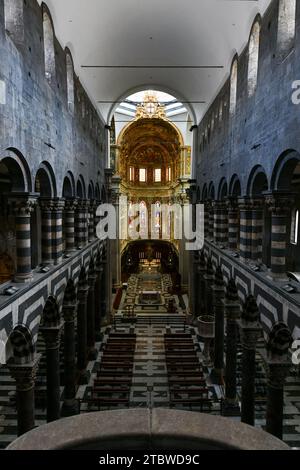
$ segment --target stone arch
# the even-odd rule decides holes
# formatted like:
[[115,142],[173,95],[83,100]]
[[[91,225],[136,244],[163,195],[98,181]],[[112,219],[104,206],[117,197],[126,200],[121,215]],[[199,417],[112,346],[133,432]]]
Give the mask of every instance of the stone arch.
[[203,187],[202,194],[202,201],[205,201],[208,197],[208,193],[207,184],[205,183]]
[[94,183],[91,180],[89,185],[88,192],[88,199],[94,199],[95,195]]
[[84,179],[82,175],[80,175],[77,182],[76,191],[76,196],[81,199],[85,199],[86,195],[86,191]]
[[224,176],[219,183],[218,194],[218,200],[222,200],[226,198],[228,195],[228,185],[226,180]]
[[210,182],[208,192],[208,196],[209,198],[214,200],[215,198],[215,187],[213,182]]
[[256,165],[252,170],[248,179],[247,190],[247,195],[250,196],[261,195],[263,192],[268,190],[269,186],[269,185],[265,169],[260,165]]
[[43,197],[48,197],[52,198],[57,196],[56,180],[54,172],[51,166],[48,162],[42,162],[37,171],[35,179],[35,192],[39,193]]
[[231,179],[229,187],[229,196],[237,197],[241,196],[241,185],[240,180],[237,174],[234,174]]
[[281,154],[276,163],[273,172],[271,180],[271,189],[274,190],[291,189],[293,175],[296,169],[296,167],[300,166],[300,155],[296,150],[289,149]]
[[71,198],[75,196],[75,181],[72,172],[68,171],[67,174],[64,179],[62,193],[63,198]]
[[34,343],[32,335],[30,331],[26,326],[22,325],[17,325],[10,334],[7,343],[7,347],[11,346],[12,356],[12,360],[17,364],[25,364],[32,361],[34,357],[35,349]]
[[60,311],[59,306],[57,300],[53,295],[49,296],[43,309],[41,324],[45,327],[54,327],[60,324]]
[[6,155],[4,157],[0,157],[0,164],[4,165],[8,171],[11,182],[11,191],[18,192],[31,192],[32,188],[31,173],[28,165],[26,160],[22,154],[16,149],[12,148],[8,148],[4,151]]

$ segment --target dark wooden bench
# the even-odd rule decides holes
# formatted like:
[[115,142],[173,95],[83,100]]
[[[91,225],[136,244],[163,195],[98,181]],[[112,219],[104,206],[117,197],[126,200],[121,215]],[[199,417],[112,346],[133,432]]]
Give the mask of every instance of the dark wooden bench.
[[115,406],[121,404],[125,404],[129,407],[130,404],[129,399],[125,398],[126,399],[120,398],[115,398],[117,399],[109,398],[95,397],[93,398],[89,398],[81,400],[81,403],[87,403],[89,408],[93,407],[93,406],[98,408],[98,411],[100,411],[101,406],[106,406],[110,405],[111,406]]
[[132,378],[122,378],[120,379],[116,377],[103,377],[103,379],[100,378],[96,379],[95,380],[95,385],[112,384],[131,384],[132,382]]

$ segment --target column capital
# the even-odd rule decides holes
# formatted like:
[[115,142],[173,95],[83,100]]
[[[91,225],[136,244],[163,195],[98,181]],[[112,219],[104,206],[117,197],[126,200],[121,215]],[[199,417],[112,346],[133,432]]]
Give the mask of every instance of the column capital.
[[33,387],[35,382],[41,354],[36,354],[34,359],[31,363],[21,364],[8,363],[8,367],[10,371],[12,378],[16,381],[16,385],[17,391],[30,391]]
[[53,211],[58,212],[63,211],[65,206],[65,199],[61,198],[54,198],[53,201]]
[[284,215],[288,214],[295,200],[295,194],[289,191],[272,191],[264,193],[265,201],[267,206],[272,213],[279,215]]
[[75,320],[75,316],[77,311],[78,303],[76,302],[72,302],[68,303],[68,302],[63,304],[63,317],[65,322],[72,322]]
[[20,216],[30,216],[33,211],[36,204],[37,204],[37,200],[39,196],[37,193],[10,193],[8,198],[9,202],[12,206],[15,215]]
[[69,198],[65,200],[65,205],[64,209],[67,211],[74,211],[76,208],[78,204],[78,200],[75,198]]
[[237,211],[239,206],[238,203],[238,198],[233,196],[230,196],[226,198],[225,203],[227,207],[227,209],[233,211]]
[[40,197],[39,200],[39,205],[42,211],[52,211],[53,207],[53,200],[52,198],[44,197]]
[[61,331],[62,332],[63,323],[62,321],[59,325],[52,327],[45,326],[41,326],[40,330],[44,338],[46,344],[46,348],[49,349],[55,349],[59,348]]
[[236,200],[238,201],[238,206],[240,210],[251,210],[252,208],[252,199],[248,196],[242,196],[244,197],[240,197]]

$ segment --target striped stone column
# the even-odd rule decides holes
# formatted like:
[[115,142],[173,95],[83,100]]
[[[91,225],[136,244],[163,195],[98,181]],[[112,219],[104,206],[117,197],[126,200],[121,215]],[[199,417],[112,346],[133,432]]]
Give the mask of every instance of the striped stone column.
[[35,406],[34,389],[36,378],[40,357],[40,355],[36,355],[34,360],[32,363],[19,365],[20,364],[9,364],[10,375],[15,379],[16,383],[17,418],[18,437],[32,430],[35,426]]
[[91,200],[89,204],[89,209],[88,228],[88,239],[90,243],[95,237],[95,220],[94,222],[95,214],[95,210],[96,202],[93,200]]
[[263,219],[263,199],[257,197],[252,199],[252,219],[251,242],[251,257],[254,262],[258,263],[262,263],[262,251],[263,229],[264,224]]
[[238,202],[240,211],[240,260],[245,261],[251,258],[252,229],[252,206],[251,201],[249,197],[238,198]]
[[78,203],[76,199],[68,199],[70,200],[66,200],[65,207],[64,215],[65,219],[65,224],[66,246],[66,252],[68,253],[72,253],[75,249],[75,210],[77,206],[77,202]]
[[24,193],[16,194],[18,193],[10,195],[10,202],[12,203],[15,216],[16,232],[16,265],[15,282],[29,282],[32,278],[31,253],[31,214],[33,211],[37,200],[37,196]]
[[52,244],[54,264],[57,265],[62,262],[63,256],[63,225],[62,227],[63,219],[63,211],[65,204],[64,198],[63,200],[58,198],[53,200],[52,217]]
[[237,251],[238,247],[239,235],[239,213],[238,208],[237,199],[233,197],[231,197],[227,199],[228,216],[228,248],[233,251]]
[[205,200],[204,207],[204,211],[205,209],[204,216],[204,235],[205,239],[207,239],[209,235],[209,219],[210,207],[210,203],[206,201]]
[[209,226],[208,237],[210,240],[214,240],[214,212],[213,201],[210,201],[209,204]]
[[77,249],[79,249],[83,248],[84,244],[85,224],[85,214],[84,209],[85,201],[79,199],[77,202],[77,205],[75,213],[75,245]]
[[271,223],[271,275],[273,279],[286,279],[286,259],[287,237],[287,228],[288,218],[294,199],[291,193],[280,191],[274,191],[271,193],[265,194],[267,204],[271,213],[272,222]]
[[96,239],[97,237],[97,227],[100,221],[100,217],[98,216],[97,215],[97,210],[101,203],[101,201],[95,201],[94,210],[94,232]]
[[83,200],[82,203],[82,216],[83,232],[83,236],[82,240],[83,246],[86,246],[88,243],[89,234],[88,230],[89,226],[89,207],[90,201],[86,200]]
[[53,251],[52,240],[52,218],[53,200],[50,198],[39,198],[39,204],[41,209],[42,229],[42,264],[45,266],[54,264],[52,249]]
[[227,243],[228,235],[227,209],[225,203],[222,201],[215,201],[214,204],[214,239],[215,243],[217,243],[221,245],[225,245]]

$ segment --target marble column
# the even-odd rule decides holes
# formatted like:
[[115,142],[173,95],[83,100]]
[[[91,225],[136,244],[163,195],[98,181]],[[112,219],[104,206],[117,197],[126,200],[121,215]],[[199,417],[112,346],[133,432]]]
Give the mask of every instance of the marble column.
[[214,279],[213,292],[213,304],[215,319],[215,327],[214,360],[214,365],[210,376],[212,383],[222,385],[224,384],[223,374],[224,366],[224,302],[225,291],[223,277],[221,269],[218,267],[216,271]]
[[87,360],[87,302],[89,287],[87,283],[82,283],[78,289],[78,300],[77,323],[77,367],[80,373],[79,383],[82,385],[87,384],[89,379],[89,375],[86,370]]
[[52,216],[53,202],[52,198],[39,198],[39,204],[41,209],[42,229],[42,262],[43,266],[50,266],[54,264],[53,254],[52,237]]
[[90,273],[88,278],[88,282],[89,288],[87,302],[87,336],[88,358],[91,360],[96,360],[98,352],[95,347],[96,334],[95,323],[95,288],[97,277],[96,273]]
[[239,230],[239,213],[238,208],[237,199],[233,197],[227,198],[228,218],[228,249],[234,252],[238,250]]
[[241,421],[247,424],[254,426],[255,424],[255,367],[256,345],[258,338],[262,333],[262,329],[259,320],[259,312],[254,296],[249,296],[242,310],[241,320],[238,321],[238,325],[240,329],[240,333],[242,349],[242,376]]
[[205,209],[204,214],[204,234],[205,240],[209,238],[209,215],[211,206],[209,202],[207,201],[205,201],[204,205]]
[[227,244],[228,236],[227,212],[226,206],[223,201],[215,201],[214,204],[214,241],[218,244],[224,246]]
[[208,200],[209,216],[209,226],[208,235],[208,239],[212,241],[214,240],[214,207],[213,205],[214,201],[210,200],[209,202]]
[[37,371],[40,358],[40,355],[36,355],[35,359],[30,363],[20,365],[18,364],[8,364],[11,375],[16,382],[16,397],[17,407],[18,437],[32,430],[35,426],[35,410],[34,389]]
[[12,205],[15,216],[16,230],[16,272],[14,277],[15,282],[24,283],[32,281],[31,253],[31,215],[37,200],[37,195],[26,193],[10,193],[9,197],[9,201]]
[[93,200],[92,199],[89,203],[89,219],[88,234],[88,238],[89,242],[93,241],[95,238],[95,214],[96,202]]
[[101,337],[101,311],[102,287],[101,283],[102,279],[103,267],[101,263],[99,262],[96,266],[95,270],[96,274],[95,293],[95,337],[96,341],[100,341]]
[[77,200],[75,199],[67,199],[65,205],[65,209],[64,213],[65,219],[66,246],[66,251],[68,254],[72,254],[75,250],[75,210],[77,206]]
[[40,330],[44,338],[46,347],[46,363],[47,385],[47,422],[51,422],[60,419],[60,356],[59,352],[60,344],[60,336],[63,323],[58,326],[49,327],[47,326],[42,326]]
[[251,199],[248,197],[238,198],[238,202],[240,211],[240,259],[245,262],[251,258],[251,252],[252,230],[252,206]]
[[240,306],[237,289],[233,280],[230,280],[227,287],[224,304],[227,321],[226,336],[226,358],[225,381],[225,398],[222,404],[222,416],[238,416],[240,413],[237,397],[237,353],[238,331],[237,321],[240,316]]
[[206,272],[203,277],[203,278],[205,282],[205,314],[208,315],[213,315],[213,311],[212,292],[212,288],[214,280],[214,272],[212,263],[210,258],[208,258],[206,265]]
[[272,221],[271,234],[271,275],[272,279],[285,280],[287,279],[286,273],[287,239],[287,226],[289,219],[289,215],[294,201],[294,197],[290,192],[280,191],[274,191],[270,193],[265,193],[266,202],[271,212]]
[[262,264],[262,254],[263,232],[263,228],[264,224],[263,217],[264,216],[263,211],[263,199],[255,196],[252,200],[252,220],[251,243],[251,257],[253,261],[257,264]]
[[63,258],[63,232],[62,228],[63,216],[63,211],[65,204],[65,199],[56,198],[53,200],[52,215],[52,248],[53,254],[54,264],[57,265],[61,263]]
[[72,416],[79,413],[79,403],[76,399],[76,382],[75,343],[75,317],[77,310],[77,302],[64,303],[63,309],[64,327],[64,402],[62,407],[61,414],[64,417]]

